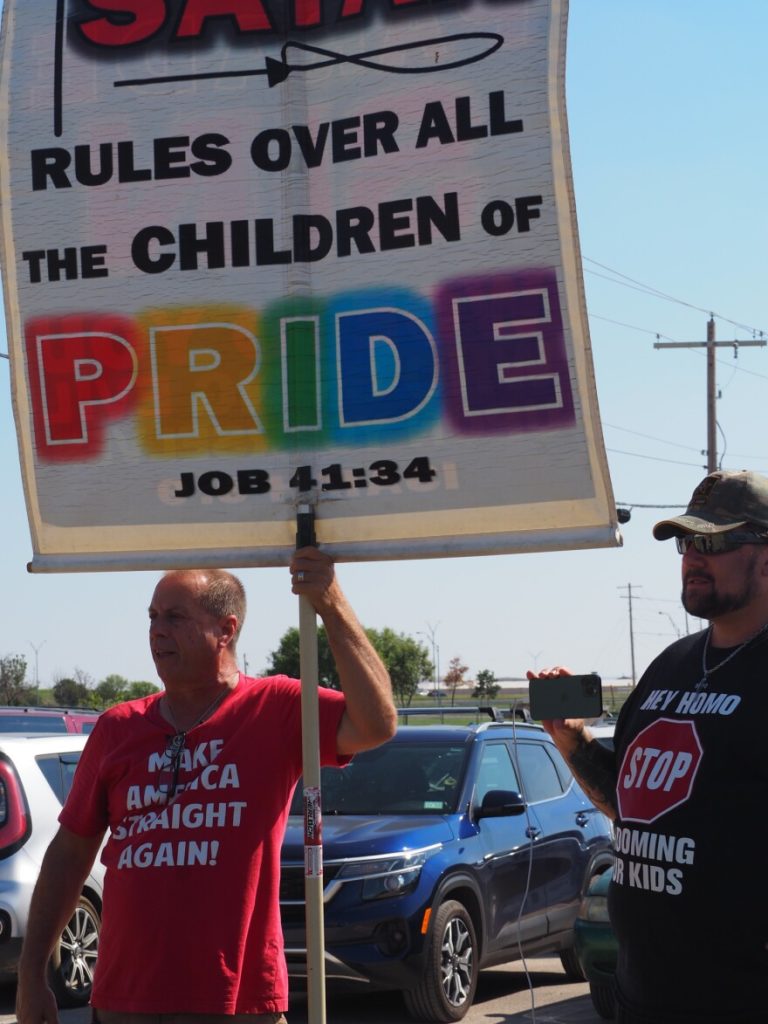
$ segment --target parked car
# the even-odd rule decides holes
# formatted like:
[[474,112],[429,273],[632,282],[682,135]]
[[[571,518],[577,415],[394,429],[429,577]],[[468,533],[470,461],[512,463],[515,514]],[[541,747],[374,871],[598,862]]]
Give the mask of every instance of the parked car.
[[609,749],[613,749],[613,739],[616,723],[616,719],[605,716],[587,724],[593,737],[597,739]]
[[607,897],[612,873],[610,868],[592,880],[581,904],[575,927],[575,948],[579,962],[589,985],[592,1002],[598,1015],[607,1020],[615,1019],[616,1005],[614,991],[614,981],[617,959],[617,943],[608,916]]
[[45,733],[90,733],[100,713],[93,709],[32,706],[0,706],[0,732]]
[[[480,969],[531,955],[558,953],[569,978],[583,979],[574,950],[574,923],[582,894],[611,861],[610,822],[586,799],[548,735],[537,725],[486,722],[472,726],[403,726],[388,744],[358,755],[345,769],[322,769],[324,907],[326,975],[329,981],[402,990],[407,1010],[416,1020],[459,1021],[471,1007]],[[281,910],[289,974],[294,982],[306,977],[302,792],[298,785],[282,853]]]
[[[7,979],[15,975],[21,946],[26,930],[31,896],[46,848],[58,827],[58,816],[63,802],[71,787],[74,771],[87,738],[82,734],[65,733],[61,735],[0,735],[0,977]],[[50,982],[60,1006],[86,1006],[90,998],[93,970],[97,955],[101,920],[103,867],[98,860],[85,883],[75,913],[57,942],[50,965]]]

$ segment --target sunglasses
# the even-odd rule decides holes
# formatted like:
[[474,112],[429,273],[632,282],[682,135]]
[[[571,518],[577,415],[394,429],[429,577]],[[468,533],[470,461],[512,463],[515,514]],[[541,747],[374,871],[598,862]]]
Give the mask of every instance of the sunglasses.
[[170,738],[164,753],[165,761],[160,769],[158,781],[158,788],[163,795],[165,803],[169,803],[174,797],[178,788],[182,754],[185,748],[186,733],[178,732]]
[[714,555],[732,551],[746,544],[768,544],[768,536],[746,531],[731,531],[726,533],[712,534],[687,534],[675,538],[678,552],[684,555],[692,546],[697,553],[707,555]]

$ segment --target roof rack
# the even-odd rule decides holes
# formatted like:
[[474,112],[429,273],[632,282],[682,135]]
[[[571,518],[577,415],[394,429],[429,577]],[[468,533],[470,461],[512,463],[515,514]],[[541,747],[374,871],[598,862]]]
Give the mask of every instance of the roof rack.
[[100,709],[89,707],[56,706],[48,705],[11,705],[1,704],[0,710],[4,711],[8,710],[18,713],[23,713],[56,712],[65,714],[100,713]]
[[408,717],[432,717],[439,716],[442,721],[445,716],[451,717],[472,715],[477,718],[481,715],[485,715],[494,723],[504,723],[510,720],[532,723],[532,719],[528,707],[514,704],[507,709],[489,705],[453,706],[433,706],[401,707],[397,709],[398,716],[404,718],[407,724]]

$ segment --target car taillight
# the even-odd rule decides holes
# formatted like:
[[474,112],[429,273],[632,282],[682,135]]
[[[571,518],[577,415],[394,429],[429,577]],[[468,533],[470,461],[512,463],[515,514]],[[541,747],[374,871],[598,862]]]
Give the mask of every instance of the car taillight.
[[30,820],[25,796],[13,766],[4,759],[0,758],[0,859],[8,856],[21,846],[27,840],[30,830]]

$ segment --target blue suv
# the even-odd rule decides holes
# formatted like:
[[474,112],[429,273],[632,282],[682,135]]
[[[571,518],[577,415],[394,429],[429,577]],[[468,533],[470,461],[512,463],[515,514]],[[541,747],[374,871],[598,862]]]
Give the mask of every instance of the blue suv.
[[[322,769],[326,977],[371,987],[402,990],[408,1012],[414,1019],[444,1022],[461,1020],[472,1004],[480,969],[531,955],[558,953],[569,978],[583,978],[573,949],[574,923],[582,894],[612,862],[610,824],[581,791],[549,736],[538,726],[489,722],[473,726],[405,726],[384,746],[358,755],[345,769]],[[303,829],[300,785],[296,792],[282,853],[281,912],[289,974],[293,980],[306,977]]]

